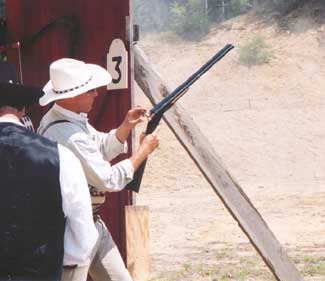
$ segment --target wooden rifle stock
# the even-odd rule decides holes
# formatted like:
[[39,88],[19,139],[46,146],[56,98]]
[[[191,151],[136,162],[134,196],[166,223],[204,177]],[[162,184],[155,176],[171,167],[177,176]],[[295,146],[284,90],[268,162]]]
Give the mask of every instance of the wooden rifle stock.
[[[164,112],[165,112],[181,97],[186,93],[190,86],[194,83],[206,72],[217,62],[223,58],[226,54],[234,48],[234,45],[228,44],[215,55],[197,71],[193,74],[182,84],[178,87],[169,95],[162,100],[155,106],[150,110],[150,114],[151,118],[147,126],[145,134],[151,134],[159,124]],[[139,192],[140,187],[147,159],[146,159],[135,172],[133,180],[125,187],[128,189],[137,192]]]

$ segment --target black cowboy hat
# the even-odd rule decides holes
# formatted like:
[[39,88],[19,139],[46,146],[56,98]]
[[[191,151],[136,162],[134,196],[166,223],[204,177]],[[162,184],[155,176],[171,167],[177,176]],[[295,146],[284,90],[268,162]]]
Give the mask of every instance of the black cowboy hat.
[[44,93],[41,88],[23,85],[19,83],[17,72],[15,67],[12,63],[5,61],[0,61],[0,106],[9,106],[21,108],[25,106],[29,106],[37,103],[39,99]]

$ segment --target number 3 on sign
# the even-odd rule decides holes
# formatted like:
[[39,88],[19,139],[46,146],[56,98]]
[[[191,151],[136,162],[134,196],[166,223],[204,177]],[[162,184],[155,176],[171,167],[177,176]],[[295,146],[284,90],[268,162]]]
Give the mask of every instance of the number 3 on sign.
[[112,81],[107,87],[108,90],[123,89],[128,88],[128,54],[125,48],[124,42],[120,39],[114,39],[110,47],[109,52],[107,55],[107,69],[109,73],[110,73],[112,77]]

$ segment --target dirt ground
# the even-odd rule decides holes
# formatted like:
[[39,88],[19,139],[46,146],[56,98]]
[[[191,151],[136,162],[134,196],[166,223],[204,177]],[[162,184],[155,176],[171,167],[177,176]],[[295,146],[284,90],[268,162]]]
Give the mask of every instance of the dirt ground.
[[[185,42],[169,34],[147,35],[140,44],[172,90],[182,82],[227,43],[232,43],[238,47],[255,34],[261,34],[274,51],[274,57],[270,63],[249,68],[240,64],[238,60],[238,48],[229,54],[194,85],[186,96],[179,100],[210,141],[231,173],[242,187],[304,276],[306,280],[325,280],[325,76],[325,25],[314,25],[311,18],[294,18],[285,30],[275,22],[248,15],[244,15],[212,28],[208,36],[199,42]],[[141,192],[137,197],[137,204],[150,206],[150,234],[152,265],[151,280],[219,280],[223,281],[234,280],[275,280],[247,239],[165,124],[161,131],[161,147],[149,158]],[[135,102],[151,106],[138,88]]]

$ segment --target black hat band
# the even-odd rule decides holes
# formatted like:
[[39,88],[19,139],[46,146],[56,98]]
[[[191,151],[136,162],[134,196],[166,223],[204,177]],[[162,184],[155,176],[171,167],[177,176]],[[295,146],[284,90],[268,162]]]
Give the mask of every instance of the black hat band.
[[66,90],[57,91],[53,89],[54,93],[58,94],[62,94],[70,92],[78,89],[83,87],[89,83],[92,79],[93,76],[91,75],[89,79],[83,84]]

